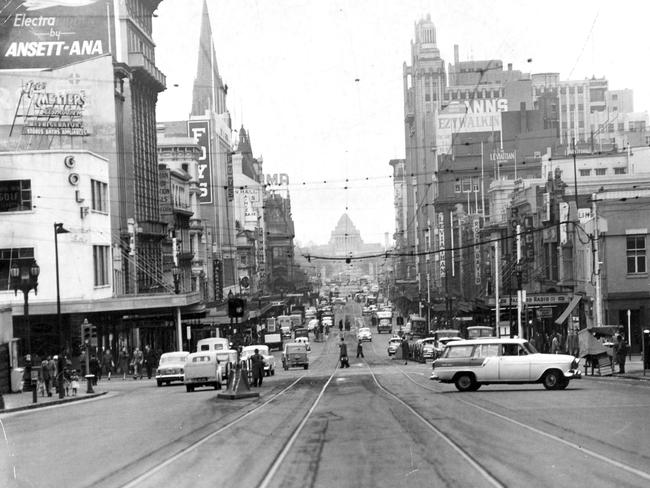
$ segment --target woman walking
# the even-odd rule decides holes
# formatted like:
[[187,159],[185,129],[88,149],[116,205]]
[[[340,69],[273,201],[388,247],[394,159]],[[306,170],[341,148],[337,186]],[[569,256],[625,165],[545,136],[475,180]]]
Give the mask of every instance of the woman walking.
[[124,381],[129,370],[129,354],[126,346],[124,346],[119,354],[119,362],[118,364],[122,374],[123,379]]

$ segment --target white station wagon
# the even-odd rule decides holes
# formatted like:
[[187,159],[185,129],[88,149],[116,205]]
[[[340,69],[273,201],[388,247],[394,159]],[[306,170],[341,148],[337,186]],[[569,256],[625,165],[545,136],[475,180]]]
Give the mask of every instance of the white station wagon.
[[440,358],[433,362],[433,372],[430,379],[446,383],[454,383],[458,391],[476,391],[480,386],[495,383],[517,384],[528,383],[542,383],[546,389],[565,389],[571,379],[578,379],[582,377],[578,365],[578,359],[570,355],[538,353],[534,347],[524,339],[510,338],[484,338],[471,340],[461,340],[448,343]]

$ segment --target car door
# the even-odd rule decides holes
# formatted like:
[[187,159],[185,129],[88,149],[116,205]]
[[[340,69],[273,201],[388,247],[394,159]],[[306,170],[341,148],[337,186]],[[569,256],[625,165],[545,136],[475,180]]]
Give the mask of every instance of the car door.
[[498,381],[499,377],[499,351],[500,349],[498,344],[480,344],[476,346],[473,355],[473,363],[475,366],[475,373],[478,381],[483,381],[487,382]]
[[501,354],[499,358],[499,381],[505,382],[512,381],[530,381],[530,357],[521,344],[513,343],[515,344],[501,344]]

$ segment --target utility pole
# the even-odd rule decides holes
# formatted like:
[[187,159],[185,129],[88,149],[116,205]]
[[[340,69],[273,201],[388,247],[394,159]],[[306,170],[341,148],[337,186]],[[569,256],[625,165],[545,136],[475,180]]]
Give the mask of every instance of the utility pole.
[[523,295],[521,281],[521,225],[518,224],[516,228],[516,270],[518,283],[517,298],[517,314],[518,336],[519,338],[523,338],[522,315]]
[[495,244],[494,250],[495,274],[495,317],[496,331],[497,337],[500,337],[500,274],[500,262],[499,253],[500,239]]
[[601,280],[599,254],[599,226],[596,202],[596,194],[592,194],[592,210],[594,217],[594,230],[592,242],[594,259],[595,291],[595,316],[596,326],[599,327],[602,325],[602,299]]

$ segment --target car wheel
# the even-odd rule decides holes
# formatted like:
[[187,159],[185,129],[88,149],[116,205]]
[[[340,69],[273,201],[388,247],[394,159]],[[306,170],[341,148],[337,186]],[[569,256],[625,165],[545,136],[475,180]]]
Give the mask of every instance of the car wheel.
[[563,378],[558,385],[557,389],[562,390],[566,389],[567,388],[569,384],[569,380],[565,378]]
[[458,390],[462,392],[471,391],[476,387],[476,382],[473,375],[469,373],[461,373],[456,377],[455,381],[455,385]]
[[308,365],[304,365],[304,369],[307,370],[308,369]]
[[270,372],[272,377],[273,375],[274,377],[275,371],[273,368]]
[[160,387],[162,386],[163,382],[161,380],[157,380],[157,386]]
[[542,381],[545,388],[551,390],[558,389],[560,384],[562,383],[562,377],[560,372],[556,370],[551,370],[546,372],[544,376]]
[[192,392],[194,391],[194,387],[189,385],[186,385],[186,392]]

